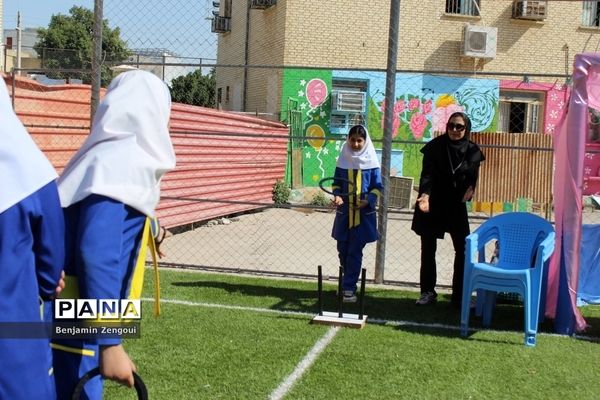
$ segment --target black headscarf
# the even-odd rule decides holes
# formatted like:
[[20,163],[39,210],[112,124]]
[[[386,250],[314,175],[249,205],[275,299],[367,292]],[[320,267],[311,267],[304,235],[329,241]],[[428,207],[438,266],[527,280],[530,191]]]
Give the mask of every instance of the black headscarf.
[[[471,127],[471,122],[468,116],[462,112],[455,112],[449,117],[446,128],[446,134],[448,154],[451,164],[453,170],[458,169],[461,164],[465,159],[470,137]],[[460,140],[451,140],[448,134],[448,123],[455,117],[460,117],[463,119],[465,126],[465,134]]]

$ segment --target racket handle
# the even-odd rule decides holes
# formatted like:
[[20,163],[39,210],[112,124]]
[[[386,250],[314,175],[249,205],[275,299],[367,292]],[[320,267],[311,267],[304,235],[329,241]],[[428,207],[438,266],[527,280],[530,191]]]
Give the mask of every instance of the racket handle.
[[[72,396],[72,400],[80,400],[85,384],[91,379],[99,375],[100,375],[100,367],[95,367],[82,376],[75,388]],[[134,386],[138,396],[138,400],[148,400],[148,394],[147,389],[141,377],[135,372],[133,372],[134,382]]]

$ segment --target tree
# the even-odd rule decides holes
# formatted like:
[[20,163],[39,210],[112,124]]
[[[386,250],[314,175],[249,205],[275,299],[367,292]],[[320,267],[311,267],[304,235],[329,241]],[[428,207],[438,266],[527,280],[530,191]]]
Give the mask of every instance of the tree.
[[[39,28],[37,32],[39,40],[33,47],[42,59],[42,67],[49,69],[79,69],[90,70],[91,66],[93,50],[93,28],[94,12],[83,7],[73,6],[69,11],[70,15],[57,14],[52,16],[48,28]],[[120,31],[118,27],[110,30],[107,19],[103,20],[102,47],[104,54],[104,61],[121,62],[127,59],[130,53],[125,43],[120,37]],[[84,83],[91,83],[91,74],[67,73],[57,71],[46,74],[51,78],[60,79],[81,77]],[[102,65],[101,78],[101,86],[106,86],[112,78],[112,73],[107,65]]]
[[201,69],[198,69],[193,72],[186,75],[178,77],[172,80],[171,85],[171,96],[173,101],[193,105],[208,107],[215,107],[215,91],[216,85],[215,72],[214,67],[208,75],[202,75]]

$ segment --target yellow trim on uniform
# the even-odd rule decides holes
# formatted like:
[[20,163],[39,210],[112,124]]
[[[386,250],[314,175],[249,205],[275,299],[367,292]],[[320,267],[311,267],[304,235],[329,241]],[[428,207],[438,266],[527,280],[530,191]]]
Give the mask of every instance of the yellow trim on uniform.
[[[349,190],[348,191],[348,223],[348,227],[349,229],[353,227],[354,225],[354,215],[353,210],[355,201],[354,197],[354,193]],[[347,173],[349,182],[354,182],[353,170],[348,168]]]
[[147,245],[150,236],[150,219],[146,218],[143,230],[135,266],[133,270],[128,298],[133,299],[139,299],[141,296],[142,288],[143,284]]
[[81,355],[86,356],[91,356],[91,357],[95,356],[95,351],[93,350],[77,348],[62,345],[54,343],[51,343],[50,346],[54,349],[72,353]]
[[157,251],[154,237],[151,233],[151,226],[152,220],[147,217],[144,227],[138,255],[131,282],[129,297],[131,299],[137,299],[141,298],[144,276],[147,253],[148,247],[151,253],[152,261],[154,272],[155,290],[154,315],[156,316],[160,315],[160,287],[157,257]]
[[354,207],[354,223],[353,227],[360,225],[360,210],[359,206],[361,201],[361,197],[360,196],[362,188],[362,174],[361,170],[357,170],[356,175],[355,185],[356,201],[356,207]]
[[154,275],[154,300],[154,313],[155,317],[159,316],[161,312],[160,303],[160,281],[157,258],[158,252],[157,246],[154,238],[151,234],[148,242],[151,252],[152,260]]
[[[143,229],[142,236],[130,285],[129,299],[140,299],[142,291],[147,251],[149,246],[153,262],[155,286],[155,297],[154,312],[155,316],[160,315],[160,290],[159,275],[157,259],[157,250],[153,235],[151,233],[151,218],[146,218]],[[76,276],[68,275],[65,278],[65,288],[61,293],[60,298],[67,299],[79,299],[79,294],[78,281]],[[117,320],[111,318],[106,320],[113,322],[117,322]],[[103,320],[100,316],[96,321],[101,321]]]

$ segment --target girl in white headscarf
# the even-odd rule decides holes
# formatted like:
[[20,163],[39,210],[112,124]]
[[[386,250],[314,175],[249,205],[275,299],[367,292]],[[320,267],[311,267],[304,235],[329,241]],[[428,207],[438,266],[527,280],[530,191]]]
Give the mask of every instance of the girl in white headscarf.
[[[64,262],[64,222],[55,181],[57,176],[53,167],[36,145],[12,109],[6,85],[2,82],[0,86],[0,173],[0,186],[2,190],[0,203],[0,322],[19,323],[41,323],[43,319],[43,305],[60,291],[58,286]],[[0,399],[55,399],[55,394],[51,355],[48,338],[19,339],[18,333],[24,336],[29,333],[22,326],[19,332],[9,332],[8,327],[0,333]]]
[[380,166],[375,150],[365,127],[361,125],[356,125],[349,130],[348,137],[342,148],[337,164],[334,177],[333,191],[334,195],[333,204],[337,206],[336,215],[332,231],[332,237],[337,240],[337,248],[341,266],[344,270],[343,279],[343,301],[348,302],[356,302],[356,286],[362,267],[363,249],[367,243],[376,241],[379,237],[377,229],[376,210],[377,203],[383,189]]
[[[149,217],[153,217],[160,195],[160,182],[163,175],[175,167],[175,156],[168,129],[171,102],[168,88],[159,78],[148,72],[136,70],[123,73],[113,80],[95,115],[91,134],[68,164],[58,182],[61,203],[64,208],[67,231],[67,276],[75,275],[79,293],[71,295],[89,299],[117,299],[140,298],[146,243],[149,233]],[[120,337],[54,344],[58,396],[67,398],[83,374],[99,365],[103,376],[133,387],[134,364],[122,347]],[[100,399],[102,395],[102,382],[89,381],[84,390],[89,399]]]

